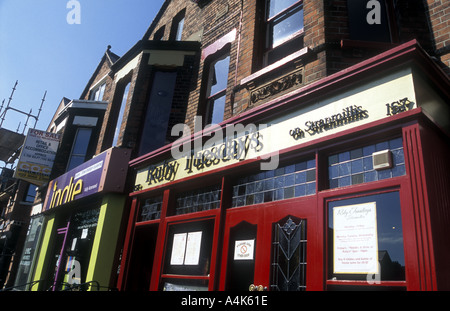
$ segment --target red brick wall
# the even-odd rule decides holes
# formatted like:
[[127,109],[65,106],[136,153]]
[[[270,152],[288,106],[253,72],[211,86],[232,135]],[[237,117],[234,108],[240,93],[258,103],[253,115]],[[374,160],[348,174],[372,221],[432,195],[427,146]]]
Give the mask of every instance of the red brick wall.
[[[394,22],[391,26],[394,40],[391,44],[377,44],[367,47],[348,47],[340,44],[349,38],[349,32],[347,0],[312,0],[304,2],[304,46],[309,48],[310,52],[295,65],[303,67],[303,83],[289,90],[311,83],[371,57],[398,44],[416,38],[432,56],[434,51],[440,51],[440,61],[448,66],[450,61],[448,54],[449,30],[448,19],[449,9],[445,7],[445,1],[427,0],[427,4],[418,1],[398,0],[396,9],[392,10]],[[205,50],[231,31],[236,29],[236,38],[229,44],[230,60],[225,118],[229,118],[250,109],[250,90],[248,86],[240,84],[241,80],[256,72],[262,68],[262,47],[264,43],[264,0],[214,0],[201,7],[191,1],[173,0],[165,3],[157,19],[146,34],[144,39],[153,39],[155,33],[164,26],[165,31],[162,39],[168,41],[174,18],[180,11],[185,10],[185,21],[182,40],[201,40],[201,49]],[[202,113],[204,73],[205,58],[191,63],[194,80],[187,93],[178,96],[187,98],[187,109],[184,122],[194,129],[194,117]],[[131,110],[135,113],[144,113],[146,103],[144,99],[147,93],[146,89],[151,81],[151,72],[141,73],[132,79],[138,79],[140,96],[133,95]],[[138,141],[139,132],[138,117],[126,114],[129,119],[124,131],[123,143],[129,147]],[[286,71],[273,71],[266,75],[264,83],[279,79]],[[279,96],[279,94],[256,104],[260,104]],[[428,23],[426,12],[431,14]],[[434,33],[431,37],[430,26]]]
[[[103,78],[107,75],[105,89],[103,100],[105,101],[109,101],[112,97],[112,89],[114,85],[113,86],[114,83],[110,76],[107,76],[109,74],[111,68],[108,60],[104,60],[98,72],[93,79],[92,83],[87,87],[90,88],[93,86]],[[88,91],[83,98],[79,98],[83,100],[88,100],[90,95],[90,92]]]
[[427,14],[428,12],[430,26],[432,33],[436,57],[442,62],[441,64],[446,73],[450,75],[450,4],[448,0],[427,0]]

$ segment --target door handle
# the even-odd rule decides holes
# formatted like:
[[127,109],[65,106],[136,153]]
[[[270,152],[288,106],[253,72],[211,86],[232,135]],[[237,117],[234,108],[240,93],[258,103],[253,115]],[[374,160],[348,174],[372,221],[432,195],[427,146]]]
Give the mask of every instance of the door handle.
[[252,283],[249,287],[249,291],[267,291],[267,287],[263,286],[264,285],[259,285],[257,286],[253,284]]

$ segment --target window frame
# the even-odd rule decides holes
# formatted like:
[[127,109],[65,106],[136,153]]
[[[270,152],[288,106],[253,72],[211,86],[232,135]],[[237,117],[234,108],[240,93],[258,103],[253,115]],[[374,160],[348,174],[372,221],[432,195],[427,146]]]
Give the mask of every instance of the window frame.
[[165,31],[165,25],[161,26],[154,34],[153,39],[155,41],[159,41],[163,40],[164,35]]
[[[406,165],[404,151],[403,137],[397,135],[368,144],[362,144],[354,146],[351,148],[343,149],[339,151],[327,154],[327,168],[325,171],[327,175],[327,185],[326,189],[340,189],[345,187],[349,187],[361,184],[371,183],[389,179],[401,177],[406,175]],[[372,160],[374,152],[388,149],[392,157],[392,166],[390,167],[377,169],[372,167]],[[362,169],[357,172],[353,172],[353,163],[356,161],[361,161]],[[342,174],[339,171],[342,164],[348,165],[348,173]],[[355,183],[352,179],[358,175],[363,175],[361,181]],[[366,180],[365,174],[374,173],[374,178],[371,180]],[[347,184],[341,185],[339,180],[345,178],[350,178]],[[348,159],[339,160],[338,157],[346,153],[348,154]],[[361,154],[354,157],[352,154],[361,151]],[[365,162],[367,159],[369,161],[367,169]],[[336,158],[337,161],[332,161],[331,158]],[[398,173],[401,168],[404,173]]]
[[[294,40],[303,40],[304,32],[303,2],[303,0],[299,0],[278,12],[272,16],[270,16],[270,1],[274,0],[265,0],[263,21],[264,27],[266,33],[263,51],[263,67],[267,66],[295,52],[296,51],[289,52],[291,48],[287,47],[288,43],[294,42]],[[284,38],[274,44],[274,30],[275,26],[281,23],[301,11],[303,20],[301,29],[298,30]],[[280,53],[287,54],[273,61],[269,59],[271,52],[282,50],[284,48],[288,50]],[[302,43],[302,49],[303,47],[303,41]]]
[[[75,134],[70,154],[68,160],[66,170],[66,172],[72,169],[85,162],[86,161],[86,157],[88,153],[90,143],[93,133],[93,128],[87,127],[78,127]],[[80,153],[74,153],[75,150],[74,150],[77,143],[78,136],[80,132],[80,130],[88,130],[90,131],[89,135],[89,139],[87,143],[86,144],[86,150],[84,154]],[[83,162],[75,166],[71,167],[72,160],[74,156],[82,158],[80,157],[84,156]]]
[[125,109],[127,105],[128,101],[129,93],[131,86],[131,80],[126,83],[124,88],[117,118],[116,125],[114,129],[114,132],[112,144],[113,147],[117,147],[119,142],[119,138],[121,130],[121,126],[123,122],[124,118]]
[[[220,122],[214,122],[214,124],[218,124],[225,120],[225,113],[227,101],[227,96],[228,82],[230,73],[231,57],[229,48],[225,48],[215,53],[208,57],[204,64],[204,68],[207,68],[204,77],[205,88],[203,116],[205,117],[203,121],[204,125],[213,124],[213,120],[214,104],[217,99],[224,98],[224,106],[223,117]],[[219,90],[212,94],[211,93],[212,86],[211,81],[212,68],[214,67],[217,62],[227,59],[228,57],[228,68],[226,80],[226,84],[225,88]]]
[[35,199],[37,191],[37,186],[33,184],[29,183],[24,194],[22,201],[28,203],[33,203]]
[[186,9],[183,9],[173,18],[171,27],[169,40],[180,41],[181,41],[184,28],[185,21],[185,17]]
[[[408,289],[408,242],[405,240],[408,222],[405,220],[402,196],[402,186],[396,183],[382,188],[372,186],[363,191],[358,191],[355,189],[345,189],[348,191],[339,191],[339,193],[332,196],[323,198],[324,202],[323,209],[325,220],[324,226],[325,232],[324,256],[325,262],[324,261],[325,268],[324,275],[326,290],[350,290],[373,289],[377,287],[389,289],[404,290]],[[397,193],[399,198],[399,209],[402,228],[404,265],[404,280],[383,280],[379,279],[375,280],[359,280],[350,278],[342,279],[338,279],[330,278],[330,265],[332,265],[331,259],[333,255],[332,243],[329,239],[333,239],[333,233],[328,232],[330,215],[329,214],[329,204],[333,202],[345,201],[353,199],[364,199],[370,197],[393,193]],[[352,276],[352,273],[346,273],[347,276]],[[381,220],[377,218],[377,226]]]
[[97,86],[90,91],[90,93],[89,100],[98,101],[103,101],[103,98],[105,93],[106,85],[106,81],[104,82],[102,82]]
[[[398,26],[396,20],[396,0],[381,0],[377,2],[380,4],[380,11],[382,20],[381,24],[367,26],[365,21],[367,14],[373,10],[374,8],[366,7],[364,3],[350,4],[349,0],[347,0],[347,11],[349,22],[349,29],[350,41],[359,42],[366,42],[373,45],[382,44],[390,44],[398,42]],[[372,35],[370,36],[365,35],[370,28]],[[366,9],[363,14],[360,13],[361,9],[362,8]],[[360,19],[365,22],[360,23]]]

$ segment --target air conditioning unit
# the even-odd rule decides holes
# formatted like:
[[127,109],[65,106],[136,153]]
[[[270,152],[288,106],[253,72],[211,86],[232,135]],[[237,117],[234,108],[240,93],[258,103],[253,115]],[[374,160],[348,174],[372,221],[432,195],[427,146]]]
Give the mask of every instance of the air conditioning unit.
[[373,168],[376,170],[380,170],[392,168],[393,165],[392,160],[392,155],[391,151],[387,149],[382,151],[375,152],[372,154]]

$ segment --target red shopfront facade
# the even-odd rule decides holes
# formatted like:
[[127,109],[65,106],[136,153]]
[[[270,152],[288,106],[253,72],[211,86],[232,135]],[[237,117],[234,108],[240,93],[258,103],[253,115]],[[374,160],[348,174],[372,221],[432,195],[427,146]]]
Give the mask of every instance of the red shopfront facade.
[[[148,290],[378,290],[448,290],[450,272],[446,264],[450,258],[449,247],[449,179],[450,165],[445,157],[450,150],[448,130],[448,79],[429,59],[415,42],[410,42],[362,63],[265,104],[227,122],[228,126],[256,124],[256,130],[236,131],[233,138],[214,145],[205,144],[211,136],[205,134],[200,148],[183,157],[175,158],[170,146],[132,161],[129,166],[136,172],[127,232],[124,246],[118,287],[125,291]],[[192,137],[183,146],[195,145]]]

